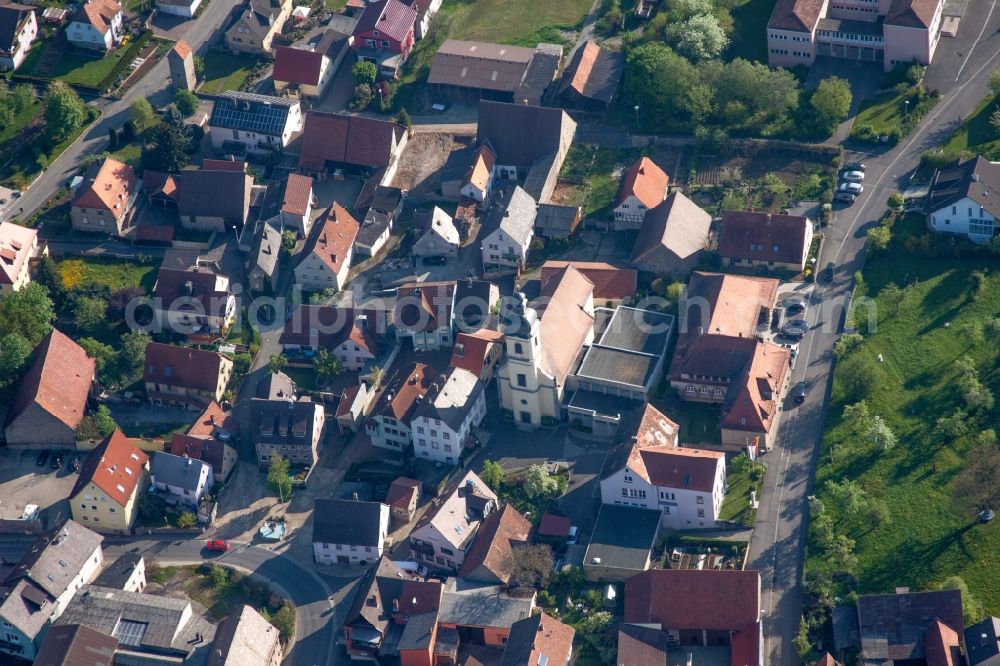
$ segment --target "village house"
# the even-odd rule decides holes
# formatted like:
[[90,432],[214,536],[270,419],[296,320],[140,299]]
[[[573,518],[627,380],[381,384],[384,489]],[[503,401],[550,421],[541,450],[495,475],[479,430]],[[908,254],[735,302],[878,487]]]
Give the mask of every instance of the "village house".
[[569,206],[547,203],[541,203],[537,205],[534,227],[535,235],[544,238],[557,238],[566,239],[574,233],[582,220],[582,208],[578,206]]
[[335,416],[339,432],[343,434],[360,432],[366,411],[374,399],[376,393],[368,382],[358,380],[358,383],[344,387],[339,396]]
[[129,551],[119,556],[111,564],[104,568],[100,575],[94,581],[95,585],[133,592],[142,592],[147,585],[146,572],[146,564],[142,555],[137,552]]
[[970,666],[996,666],[1000,661],[1000,619],[994,616],[989,616],[984,620],[966,628],[964,634],[967,661]]
[[29,268],[31,259],[39,255],[38,240],[38,230],[10,222],[0,222],[0,294],[18,291],[29,284],[31,280]]
[[460,368],[454,368],[450,372],[442,385],[433,385],[418,407],[410,424],[414,452],[417,457],[448,464],[456,464],[473,435],[473,429],[481,424],[486,415],[485,388],[477,374]]
[[174,433],[170,443],[169,452],[176,456],[184,456],[202,461],[211,466],[215,482],[225,483],[232,473],[238,460],[236,447],[236,424],[231,412],[226,412],[217,402],[212,401],[184,433]]
[[285,149],[294,135],[302,131],[303,123],[300,103],[296,100],[239,91],[226,91],[216,96],[208,124],[213,148],[222,153],[242,158],[248,154],[264,155]]
[[234,321],[236,312],[236,299],[227,276],[219,274],[209,262],[200,261],[194,254],[174,250],[166,253],[153,288],[154,302],[153,306],[154,322],[159,329],[179,334],[204,334],[217,335],[225,333]]
[[687,291],[687,309],[681,313],[681,330],[668,376],[671,385],[683,400],[721,404],[722,445],[734,450],[767,451],[773,446],[781,398],[789,378],[790,350],[756,338],[757,334],[768,329],[777,298],[778,280],[767,278],[696,272],[691,276]]
[[399,477],[390,484],[385,503],[390,507],[392,522],[403,524],[410,522],[413,518],[421,498],[421,483],[417,480],[405,477]]
[[936,170],[929,187],[924,206],[928,228],[933,232],[954,234],[963,236],[976,243],[986,243],[992,240],[1000,227],[1000,197],[996,197],[1000,189],[1000,162],[991,162],[980,156],[958,164]]
[[668,195],[669,176],[648,157],[642,157],[628,169],[623,178],[613,205],[614,227],[615,231],[628,230],[637,230],[641,227],[647,211],[657,207]]
[[415,40],[414,24],[417,18],[417,12],[411,7],[398,0],[377,0],[365,5],[357,24],[352,34],[352,45],[358,61],[367,61],[376,65],[379,78],[394,79],[412,51]]
[[457,335],[450,362],[450,367],[463,369],[471,373],[484,382],[488,382],[492,380],[496,368],[503,354],[504,342],[504,333],[485,328],[470,333],[462,332]]
[[430,211],[414,213],[412,225],[417,235],[417,240],[413,243],[412,251],[415,257],[453,257],[457,255],[460,242],[459,232],[456,228],[450,215],[436,206]]
[[484,518],[468,551],[459,572],[461,579],[492,585],[508,585],[515,566],[513,550],[528,543],[532,527],[531,522],[508,503],[501,508],[492,512]]
[[104,562],[101,546],[104,537],[71,520],[67,520],[37,537],[30,548],[0,580],[0,620],[4,627],[0,643],[0,653],[31,662],[35,658],[49,625],[63,614],[77,590],[91,581],[99,574]]
[[282,373],[275,373],[258,383],[256,395],[251,399],[249,419],[251,426],[251,438],[257,454],[258,464],[261,469],[269,468],[273,456],[279,455],[295,466],[313,466],[318,459],[326,422],[325,410],[321,403],[313,402],[309,396],[298,396],[297,388],[290,378]]
[[115,0],[87,0],[76,11],[70,20],[65,32],[68,43],[75,47],[88,50],[109,51],[120,43],[124,33],[124,8]]
[[443,0],[405,0],[407,4],[416,11],[417,15],[414,24],[414,33],[417,40],[423,39],[427,35],[432,20],[442,5]]
[[339,203],[334,203],[327,211],[316,220],[294,268],[295,282],[308,291],[342,290],[346,284],[350,267],[354,241],[360,228],[358,222]]
[[496,313],[499,309],[500,300],[499,289],[496,283],[484,280],[469,277],[457,281],[455,292],[454,312],[453,319],[456,330],[460,332],[473,332],[486,327],[493,327],[497,321]]
[[321,348],[334,355],[348,371],[360,371],[378,358],[382,351],[381,337],[378,333],[378,319],[373,313],[346,308],[302,304],[294,310],[278,341],[294,363],[302,359],[309,361]]
[[[378,181],[374,175],[367,181],[354,206],[358,212],[364,211],[364,217],[354,243],[354,251],[360,256],[375,257],[388,241],[396,220],[402,211],[405,198],[404,192],[400,188],[378,185],[372,188],[371,184]],[[370,196],[366,193],[370,189]]]
[[475,645],[484,645],[500,650],[507,644],[511,629],[517,622],[531,617],[535,608],[535,594],[533,589],[519,591],[517,595],[508,593],[506,586],[477,583],[458,578],[450,578],[445,585],[441,600],[441,607],[437,619],[437,631],[457,629],[459,637],[465,636],[468,643]]
[[803,216],[774,214],[762,212],[738,211],[724,211],[718,239],[718,252],[723,264],[735,268],[764,268],[770,272],[777,269],[801,272],[805,268],[813,237],[813,221]]
[[366,422],[366,431],[374,446],[388,449],[402,453],[410,448],[413,438],[411,427],[411,422],[422,400],[434,394],[435,388],[443,383],[444,379],[438,372],[429,366],[419,363],[411,363],[401,372],[397,372],[385,382],[385,389],[374,406]]
[[678,443],[679,426],[653,407],[648,404],[637,412],[623,429],[617,447],[609,455],[600,484],[603,503],[659,510],[662,514],[662,526],[676,530],[707,528],[715,528],[725,495],[726,479],[725,456],[723,452],[680,447]]
[[681,278],[685,276],[696,266],[707,243],[712,217],[678,190],[668,196],[663,202],[646,211],[631,253],[630,264],[638,270]]
[[455,303],[456,283],[452,281],[411,283],[400,286],[397,291],[393,315],[398,339],[411,338],[414,349],[420,351],[428,351],[451,347],[453,343],[453,318]]
[[398,159],[409,137],[406,128],[394,122],[379,119],[309,110],[305,115],[303,133],[300,142],[299,168],[305,173],[321,178],[337,169],[342,169],[350,173],[377,174],[376,182],[380,184],[390,184],[398,165]]
[[734,666],[761,666],[764,662],[762,655],[763,644],[761,614],[760,574],[755,571],[697,569],[654,569],[635,575],[627,580],[624,587],[624,619],[619,632],[618,663],[639,663],[636,659],[645,644],[655,643],[642,633],[643,629],[659,632],[669,645],[679,663],[693,659],[696,654],[706,661]]
[[[168,67],[170,72],[171,85],[177,90],[194,90],[197,86],[197,75],[194,62],[194,55],[189,44],[183,40],[178,40],[167,54]],[[180,4],[176,7],[191,6],[186,4],[190,0],[178,0]],[[201,0],[191,0],[190,4],[199,5]],[[144,172],[144,176],[148,175],[148,170]]]
[[410,547],[414,557],[429,567],[457,571],[461,568],[481,524],[498,506],[498,498],[473,471],[469,471],[448,487],[427,511],[410,535]]
[[175,455],[165,452],[154,452],[150,467],[151,485],[169,504],[191,509],[196,509],[203,495],[209,490],[214,482],[211,465],[193,458]]
[[292,10],[292,0],[249,0],[237,19],[225,30],[225,44],[234,53],[267,54],[272,53],[272,43],[274,36],[280,33]]
[[173,406],[202,411],[211,401],[220,401],[232,375],[233,361],[217,352],[152,342],[147,346],[144,367],[144,381],[147,397],[152,404],[159,406]]
[[11,2],[0,3],[0,70],[14,70],[21,65],[28,53],[37,35],[38,25],[33,7]]
[[253,176],[247,172],[245,163],[241,161],[215,160],[205,159],[201,169],[184,169],[175,178],[178,190],[177,205],[182,227],[202,231],[225,232],[231,230],[241,231],[249,216]]
[[257,294],[273,293],[277,285],[278,269],[282,248],[282,233],[280,229],[269,221],[261,223],[246,262],[248,287],[251,292]]
[[81,624],[69,624],[51,627],[46,633],[34,662],[35,666],[65,666],[75,664],[87,664],[87,666],[113,666],[118,643],[118,639]]
[[82,464],[78,478],[69,496],[72,519],[98,532],[129,533],[138,514],[139,498],[149,485],[149,456],[133,444],[120,430],[116,430],[88,453]]
[[194,18],[198,9],[201,4],[201,0],[157,0],[156,6],[157,12],[189,19]]
[[33,351],[34,362],[21,379],[9,408],[4,429],[6,445],[11,448],[75,448],[78,427],[83,419],[95,379],[96,364],[79,345],[57,329],[53,329]]
[[472,163],[463,179],[459,189],[460,196],[469,198],[481,204],[487,202],[494,182],[496,155],[487,142],[477,148],[474,154]]
[[244,604],[239,611],[233,613],[219,624],[206,666],[280,666],[284,656],[280,631],[251,606]]
[[318,39],[303,46],[279,46],[275,48],[275,61],[272,76],[276,93],[295,99],[309,98],[319,100],[325,93],[328,85],[344,59],[346,53],[350,51],[351,36],[340,32],[332,28],[327,28]]
[[292,173],[287,176],[284,185],[281,205],[279,212],[281,223],[284,228],[292,229],[304,236],[308,237],[312,227],[312,216],[314,199],[312,178],[300,174]]
[[382,557],[389,528],[389,505],[377,502],[323,498],[315,500],[313,515],[313,532],[312,541],[314,558],[317,564],[325,565],[342,564],[358,564],[364,567]]
[[565,268],[571,265],[594,285],[593,296],[595,303],[607,307],[611,307],[630,302],[635,298],[637,287],[637,272],[632,269],[619,267],[603,262],[549,260],[542,265],[540,281],[542,290],[550,280],[560,277]]
[[625,56],[623,51],[602,49],[593,40],[589,40],[577,49],[564,71],[558,90],[559,105],[564,108],[597,113],[604,113],[609,109],[618,95],[625,68]]
[[533,236],[534,226],[538,203],[521,186],[515,186],[501,213],[498,227],[485,236],[481,243],[482,261],[485,274],[511,271],[520,272],[524,267]]
[[70,212],[72,227],[79,231],[121,235],[129,225],[134,212],[134,208],[139,192],[139,182],[131,166],[109,157],[102,163],[93,165],[83,174],[83,181],[78,187],[73,196]]
[[888,666],[902,666],[907,663],[924,663],[938,666],[959,665],[965,663],[963,652],[964,625],[962,592],[956,588],[922,592],[910,592],[908,588],[902,587],[892,594],[874,594],[860,596],[857,601],[857,623],[861,662],[865,664],[879,663]]
[[[546,664],[550,666],[569,666],[572,658],[572,652],[575,629],[545,613],[541,612],[516,622],[512,625],[504,647],[503,657],[499,666],[521,666],[525,664]],[[638,662],[621,662],[639,666]]]

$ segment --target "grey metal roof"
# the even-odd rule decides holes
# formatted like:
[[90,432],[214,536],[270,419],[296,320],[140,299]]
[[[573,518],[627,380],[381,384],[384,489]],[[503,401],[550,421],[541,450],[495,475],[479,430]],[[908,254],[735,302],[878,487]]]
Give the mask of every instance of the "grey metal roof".
[[862,656],[866,660],[890,660],[919,659],[924,657],[924,635],[936,618],[961,635],[964,633],[963,614],[961,592],[957,590],[939,590],[927,592],[868,595],[859,598],[857,604]]
[[118,557],[111,565],[107,566],[94,581],[95,585],[120,589],[124,589],[124,587],[131,577],[139,563],[143,561],[143,557],[138,553],[129,551]]
[[380,545],[380,518],[384,505],[379,502],[371,502],[337,499],[317,499],[314,506],[313,519],[313,543],[337,544],[376,547]]
[[[597,566],[633,570],[640,573],[646,569],[652,548],[658,533],[661,515],[660,511],[604,504],[600,509],[597,522],[585,555],[584,566]],[[591,563],[595,557],[600,558],[599,565]]]
[[429,84],[449,85],[514,93],[519,88],[534,54],[532,48],[449,39],[444,42],[435,53],[428,79]]
[[178,456],[164,452],[154,452],[151,464],[151,474],[155,482],[177,487],[187,490],[196,491],[202,476],[202,468],[209,468],[208,478],[211,478],[211,466],[203,461],[183,456]]
[[186,655],[199,654],[200,658],[194,663],[203,663],[215,634],[215,626],[193,612],[188,601],[170,597],[131,592],[93,585],[85,585],[79,591],[55,624],[84,624],[112,636],[136,651]]
[[497,164],[528,168],[540,158],[558,152],[564,131],[575,129],[575,123],[561,109],[488,101],[480,101],[477,129],[477,144],[487,140],[497,153]]
[[251,270],[258,268],[269,278],[273,275],[276,269],[281,251],[281,232],[272,224],[265,222],[257,238],[251,257]]
[[255,398],[274,400],[294,400],[297,395],[297,388],[294,382],[289,376],[282,372],[268,374],[258,382]]
[[573,224],[582,213],[579,207],[540,203],[537,207],[535,225],[539,232],[547,236],[569,236],[573,230]]
[[429,612],[412,616],[408,618],[397,648],[399,650],[420,649],[424,650],[430,647],[434,640],[434,631],[438,618],[438,613]]
[[290,99],[237,91],[227,91],[217,96],[209,122],[209,126],[253,132],[260,134],[279,136],[283,133],[290,109],[299,103]]
[[646,387],[650,381],[658,363],[658,357],[638,353],[620,349],[610,348],[595,345],[588,350],[577,374],[584,378],[590,377],[606,381],[619,383],[637,387]]
[[510,196],[500,222],[499,228],[524,247],[528,246],[532,238],[537,211],[537,203],[531,195],[519,186],[516,186]]
[[621,306],[615,309],[603,332],[599,337],[599,344],[603,346],[651,354],[664,354],[668,342],[673,331],[675,318],[671,315],[642,309]]
[[312,448],[315,414],[318,403],[313,403],[308,397],[296,401],[282,400],[270,400],[252,399],[251,404],[252,435],[255,443],[294,445]]
[[547,89],[553,82],[562,60],[563,50],[562,45],[542,43],[537,46],[525,73],[521,84],[515,92],[514,101],[521,104],[540,105]]
[[532,598],[516,598],[505,594],[502,586],[471,584],[460,579],[450,579],[443,593],[438,618],[441,623],[455,625],[459,627],[481,627],[510,628],[515,622],[530,617],[533,603]]

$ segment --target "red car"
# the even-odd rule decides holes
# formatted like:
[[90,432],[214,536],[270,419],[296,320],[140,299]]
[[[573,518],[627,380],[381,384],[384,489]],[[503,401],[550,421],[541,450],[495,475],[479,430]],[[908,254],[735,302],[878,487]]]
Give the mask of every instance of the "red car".
[[224,540],[208,540],[205,547],[207,551],[222,552],[226,552],[230,550],[231,546],[229,542]]

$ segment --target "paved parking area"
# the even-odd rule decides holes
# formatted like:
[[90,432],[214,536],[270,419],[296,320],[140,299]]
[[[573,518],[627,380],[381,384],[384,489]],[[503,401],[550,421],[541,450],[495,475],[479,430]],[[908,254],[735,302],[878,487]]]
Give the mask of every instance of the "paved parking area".
[[44,525],[48,526],[54,524],[60,517],[65,518],[69,516],[69,503],[67,498],[77,480],[78,476],[65,466],[58,470],[52,470],[48,464],[42,467],[35,465],[39,450],[22,450],[0,449],[0,514],[5,519],[19,518],[28,504],[37,504],[43,512]]

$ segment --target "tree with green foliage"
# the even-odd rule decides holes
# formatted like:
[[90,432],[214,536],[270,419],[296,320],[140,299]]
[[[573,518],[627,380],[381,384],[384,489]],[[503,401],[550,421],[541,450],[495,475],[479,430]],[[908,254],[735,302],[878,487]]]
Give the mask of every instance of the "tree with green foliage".
[[881,416],[876,415],[872,417],[869,428],[869,436],[874,443],[878,447],[883,451],[891,450],[897,443],[897,438],[889,426]]
[[155,112],[151,104],[146,98],[138,97],[131,102],[129,112],[130,119],[137,127],[144,128],[151,126],[155,118]]
[[374,85],[377,78],[377,68],[374,63],[367,61],[358,61],[352,66],[351,71],[356,85]]
[[197,518],[193,512],[185,511],[178,516],[177,523],[178,527],[184,529],[189,529],[195,527],[197,523]]
[[409,113],[405,107],[399,109],[399,111],[396,116],[395,121],[400,125],[401,125],[409,130],[413,128],[413,123],[411,117]]
[[793,640],[793,644],[800,661],[804,663],[809,663],[814,660],[810,658],[813,648],[809,636],[809,626],[804,615],[800,620],[799,627],[795,637]]
[[893,313],[898,314],[906,295],[906,291],[898,286],[895,282],[889,282],[882,290],[879,296],[884,301],[893,308]]
[[94,422],[97,429],[102,437],[107,437],[113,433],[118,427],[109,408],[102,404],[97,409],[94,416]]
[[554,476],[550,475],[544,466],[536,464],[530,466],[525,472],[522,479],[523,488],[528,498],[533,499],[540,497],[554,495],[558,493],[559,485],[558,481]]
[[164,121],[154,128],[150,143],[143,147],[142,164],[145,169],[166,172],[177,172],[189,163],[188,151],[191,141],[182,127],[166,121],[166,115]]
[[850,83],[841,77],[831,76],[821,81],[810,98],[810,103],[823,122],[830,125],[840,122],[848,117],[853,99]]
[[960,408],[956,408],[952,414],[944,416],[938,418],[935,425],[935,431],[938,436],[948,439],[958,439],[968,434],[970,427],[968,420],[968,414]]
[[319,349],[313,360],[313,368],[319,380],[324,383],[328,383],[341,374],[344,370],[344,366],[339,358],[325,349]]
[[669,25],[667,29],[668,38],[673,41],[678,52],[695,61],[704,60],[718,57],[729,43],[726,34],[715,15],[707,13],[696,15],[682,22]]
[[285,229],[281,235],[281,242],[282,250],[287,254],[291,254],[297,243],[297,237],[294,231]]
[[1000,448],[990,444],[978,444],[965,455],[962,466],[953,486],[953,495],[960,510],[976,512],[989,509],[1000,509]]
[[846,478],[840,481],[832,480],[827,481],[825,487],[834,505],[839,507],[846,518],[851,519],[859,517],[868,508],[869,495],[856,481]]
[[167,507],[165,499],[161,495],[156,493],[145,492],[139,494],[138,509],[139,515],[144,519],[148,521],[159,521],[164,519]]
[[55,81],[49,87],[43,100],[45,126],[47,135],[53,140],[62,140],[74,132],[82,126],[87,117],[86,106],[83,101],[75,91],[63,82]]
[[116,369],[117,351],[111,346],[103,343],[93,338],[87,337],[78,340],[78,344],[84,349],[88,356],[95,360],[98,379],[102,384],[109,384]]
[[597,611],[593,610],[573,625],[577,635],[590,645],[597,655],[597,663],[607,664],[614,663],[617,653],[616,640],[612,634],[614,629],[613,617],[610,612],[601,610]]
[[483,464],[483,468],[479,475],[482,480],[489,488],[495,492],[499,492],[505,478],[505,471],[499,463],[491,460],[485,460]]
[[1000,67],[996,67],[991,72],[988,79],[990,91],[995,95],[1000,95]]
[[84,332],[91,333],[98,329],[104,324],[106,316],[106,300],[97,296],[81,296],[76,299],[73,310],[74,321],[78,329]]
[[55,315],[53,304],[45,287],[36,283],[32,283],[17,291],[0,295],[0,337],[13,333],[20,334],[33,350],[51,330]]
[[279,494],[279,501],[284,502],[290,499],[292,479],[289,472],[290,466],[289,460],[279,455],[272,455],[267,476],[267,483],[269,488]]
[[269,620],[270,624],[278,629],[280,639],[286,644],[291,640],[295,633],[295,627],[296,617],[294,609],[287,600]]
[[0,336],[0,390],[13,384],[18,380],[22,371],[27,365],[33,348],[20,333],[14,332]]
[[64,300],[66,291],[62,275],[56,262],[47,254],[40,259],[36,265],[34,275],[34,282],[43,285],[48,291],[48,295],[55,305],[60,305]]
[[860,347],[863,341],[863,337],[857,333],[845,333],[834,343],[833,350],[834,356],[838,359],[842,358],[854,350]]
[[901,210],[905,204],[905,198],[903,194],[899,192],[895,192],[888,197],[887,204],[888,208],[897,212]]
[[961,593],[964,619],[966,626],[970,626],[981,621],[985,615],[985,611],[982,603],[970,591],[963,578],[957,575],[953,575],[944,580],[937,588],[941,590],[959,590]]
[[271,354],[268,365],[269,371],[274,374],[282,372],[288,363],[287,357],[283,354]]
[[892,238],[891,229],[885,225],[877,225],[872,227],[866,232],[867,246],[870,253],[877,253],[884,252],[888,247]]
[[849,573],[853,572],[857,566],[857,557],[855,553],[855,548],[856,544],[855,540],[843,534],[840,534],[835,536],[828,548],[827,558],[830,563],[838,567],[839,570]]
[[205,61],[203,56],[198,55],[194,55],[193,60],[195,72],[199,78],[203,77],[205,70]]
[[1000,135],[1000,108],[997,108],[991,113],[990,118],[990,123],[996,135]]
[[151,337],[146,333],[139,331],[131,331],[121,335],[121,345],[119,353],[120,365],[119,371],[122,375],[124,380],[128,381],[136,372],[142,369],[145,357],[146,348],[151,341]]
[[192,92],[185,89],[181,89],[176,92],[174,98],[174,103],[178,110],[184,118],[189,118],[197,111],[199,103],[198,97]]
[[372,86],[367,84],[358,84],[355,88],[351,98],[348,104],[348,108],[355,111],[362,111],[370,105],[374,96],[374,91]]
[[649,42],[629,51],[627,56],[624,92],[629,104],[640,105],[640,125],[647,127],[675,127],[679,124],[690,127],[700,123],[711,107],[712,90],[701,83],[696,69],[688,60],[660,42]]

